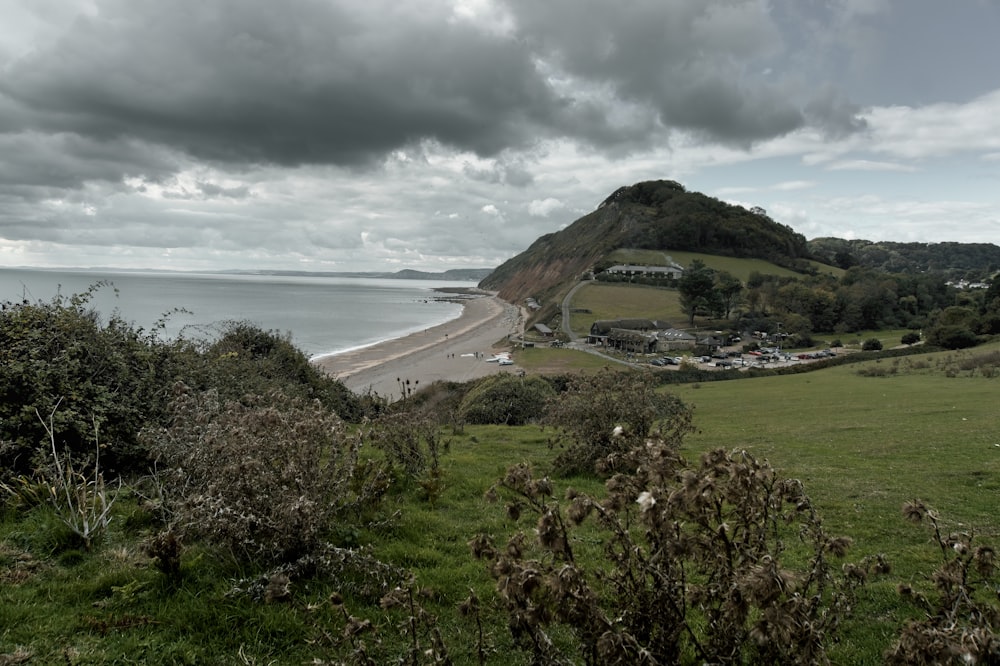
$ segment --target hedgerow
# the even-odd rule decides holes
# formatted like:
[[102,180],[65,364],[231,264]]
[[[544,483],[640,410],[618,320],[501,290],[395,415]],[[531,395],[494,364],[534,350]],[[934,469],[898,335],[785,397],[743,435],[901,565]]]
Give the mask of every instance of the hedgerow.
[[222,323],[215,336],[204,340],[161,340],[158,327],[148,331],[135,327],[113,312],[106,320],[89,305],[96,291],[111,285],[101,281],[82,294],[54,297],[50,302],[5,302],[0,305],[0,470],[9,475],[30,474],[46,465],[51,457],[47,427],[51,426],[57,449],[82,463],[93,453],[95,427],[101,434],[103,472],[108,476],[143,474],[149,470],[150,457],[140,437],[141,430],[165,425],[171,417],[168,408],[175,380],[199,390],[214,390],[226,399],[276,390],[307,400],[315,399],[347,421],[358,422],[364,414],[363,402],[340,383],[322,373],[284,337],[243,322]]

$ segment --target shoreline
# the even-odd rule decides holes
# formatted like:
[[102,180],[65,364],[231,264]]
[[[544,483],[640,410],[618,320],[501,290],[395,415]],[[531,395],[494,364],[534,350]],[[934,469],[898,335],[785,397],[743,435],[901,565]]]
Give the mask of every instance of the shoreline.
[[413,387],[426,386],[436,381],[465,381],[500,372],[518,371],[516,366],[503,366],[485,361],[498,349],[509,349],[511,336],[520,335],[523,324],[520,309],[490,293],[474,290],[441,289],[443,299],[454,293],[454,300],[463,304],[462,313],[455,319],[406,336],[335,354],[318,357],[312,360],[315,366],[338,380],[355,393],[373,393],[391,400],[401,399],[404,384]]

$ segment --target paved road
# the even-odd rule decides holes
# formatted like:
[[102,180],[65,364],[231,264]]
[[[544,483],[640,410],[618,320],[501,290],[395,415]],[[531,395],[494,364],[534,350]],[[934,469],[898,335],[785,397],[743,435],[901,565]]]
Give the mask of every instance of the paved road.
[[567,293],[562,302],[561,330],[566,335],[569,340],[566,346],[573,349],[590,353],[603,358],[609,361],[630,367],[641,367],[640,365],[607,355],[603,353],[597,348],[586,343],[584,339],[574,333],[571,328],[570,323],[570,307],[573,297],[578,289],[587,284],[594,282],[594,280],[583,280],[579,282]]
[[562,320],[561,324],[562,332],[566,334],[570,342],[577,342],[579,339],[572,330],[570,324],[570,305],[573,297],[578,289],[587,284],[594,282],[594,280],[584,280],[577,283],[565,296],[562,303]]

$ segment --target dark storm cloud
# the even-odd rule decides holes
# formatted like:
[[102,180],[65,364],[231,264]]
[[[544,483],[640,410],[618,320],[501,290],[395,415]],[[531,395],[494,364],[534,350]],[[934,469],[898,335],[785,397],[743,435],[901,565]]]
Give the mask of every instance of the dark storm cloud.
[[795,99],[779,84],[772,83],[761,75],[768,62],[782,54],[782,38],[762,2],[733,0],[665,3],[659,0],[639,0],[623,5],[598,1],[554,0],[546,2],[510,0],[525,36],[535,49],[573,76],[609,86],[620,99],[654,109],[662,126],[684,128],[722,142],[747,143],[780,135],[801,127],[806,121]]
[[393,16],[391,11],[359,15],[349,8],[312,0],[291,3],[187,0],[166,3],[155,0],[102,3],[97,17],[80,17],[58,43],[12,64],[5,75],[2,91],[31,111],[40,130],[74,132],[101,138],[128,136],[173,146],[202,159],[242,162],[359,164],[377,158],[390,150],[427,137],[486,154],[529,141],[535,128],[546,125],[557,100],[535,72],[530,56],[510,39],[492,36],[466,24],[447,23],[442,16]]
[[120,137],[102,141],[95,138],[67,132],[44,134],[38,131],[0,134],[0,181],[8,192],[12,187],[67,188],[78,188],[87,180],[105,180],[113,182],[120,180],[123,174],[140,175],[149,180],[156,180],[176,171],[177,163],[160,152],[136,141]]
[[623,8],[607,2],[509,0],[504,6],[513,25],[507,32],[456,18],[445,3],[405,3],[244,0],[101,0],[94,15],[81,15],[60,38],[7,65],[0,92],[20,107],[22,130],[74,134],[100,141],[142,140],[214,162],[361,165],[376,162],[389,152],[428,139],[485,156],[520,148],[547,137],[567,137],[610,150],[650,143],[665,126],[688,129],[715,140],[742,144],[790,132],[806,122],[793,100],[749,72],[750,64],[773,56],[781,43],[760,2],[731,0],[670,3],[642,0]]

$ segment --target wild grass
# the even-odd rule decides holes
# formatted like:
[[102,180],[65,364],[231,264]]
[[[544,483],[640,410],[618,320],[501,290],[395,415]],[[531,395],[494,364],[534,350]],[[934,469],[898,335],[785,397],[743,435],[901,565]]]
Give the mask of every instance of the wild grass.
[[[681,453],[692,460],[711,448],[742,449],[769,461],[783,476],[801,479],[828,532],[854,538],[851,560],[885,552],[894,570],[864,589],[854,615],[830,656],[834,663],[878,664],[906,620],[919,614],[901,600],[895,586],[904,583],[925,591],[942,555],[925,530],[904,522],[900,507],[916,497],[938,510],[945,531],[974,531],[985,543],[1000,544],[1000,518],[995,509],[1000,480],[1000,420],[997,378],[982,369],[995,366],[1000,344],[959,352],[945,352],[831,368],[807,374],[669,387],[693,407],[696,432],[688,435]],[[197,544],[186,544],[176,581],[161,574],[138,545],[157,528],[140,498],[126,495],[114,505],[114,521],[91,553],[80,549],[47,505],[5,509],[0,519],[0,664],[30,657],[30,663],[191,664],[337,663],[348,658],[345,611],[380,631],[380,644],[367,637],[371,657],[381,663],[394,662],[410,644],[399,626],[406,614],[379,606],[378,594],[326,577],[294,580],[285,603],[264,603],[232,590],[265,574]],[[547,447],[551,432],[538,427],[465,426],[459,435],[448,433],[449,451],[441,457],[442,489],[432,505],[414,485],[388,502],[388,518],[356,533],[353,539],[383,561],[410,569],[422,605],[435,615],[455,663],[476,663],[476,625],[454,609],[473,590],[481,601],[489,663],[527,663],[514,649],[488,571],[470,556],[467,542],[477,533],[508,536],[515,528],[499,506],[484,502],[483,495],[512,463],[527,461],[544,475],[557,454]],[[577,477],[556,483],[557,498],[570,486],[597,496],[603,492],[600,481]],[[600,544],[584,533],[580,552],[598,552]],[[895,372],[878,375],[859,373],[859,369],[895,366]],[[526,350],[525,357],[562,350]]]
[[564,348],[534,347],[516,351],[514,358],[518,366],[530,373],[547,375],[583,372],[587,373],[598,371],[612,364],[608,359],[588,352]]

